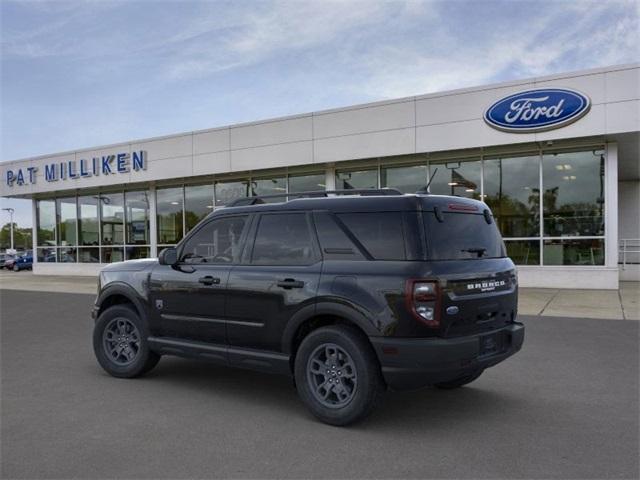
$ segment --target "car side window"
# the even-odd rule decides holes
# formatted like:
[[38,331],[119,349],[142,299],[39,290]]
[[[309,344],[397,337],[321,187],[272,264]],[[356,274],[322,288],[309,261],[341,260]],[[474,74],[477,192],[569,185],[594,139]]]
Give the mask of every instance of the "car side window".
[[292,213],[290,214],[265,214],[261,216],[256,233],[251,262],[255,265],[309,265],[317,259],[306,213]]
[[241,252],[241,236],[247,224],[247,215],[222,218],[210,221],[196,232],[191,238],[187,240],[181,253],[181,262],[189,264],[229,264],[238,262]]

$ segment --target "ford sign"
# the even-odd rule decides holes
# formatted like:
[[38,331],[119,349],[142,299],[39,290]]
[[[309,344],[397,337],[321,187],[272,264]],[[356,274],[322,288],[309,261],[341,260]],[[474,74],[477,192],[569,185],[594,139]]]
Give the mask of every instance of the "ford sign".
[[522,92],[503,98],[489,107],[484,114],[485,121],[492,127],[503,131],[528,133],[548,130],[564,126],[577,120],[587,113],[591,105],[590,100],[586,95],[574,90],[566,89],[536,89]]

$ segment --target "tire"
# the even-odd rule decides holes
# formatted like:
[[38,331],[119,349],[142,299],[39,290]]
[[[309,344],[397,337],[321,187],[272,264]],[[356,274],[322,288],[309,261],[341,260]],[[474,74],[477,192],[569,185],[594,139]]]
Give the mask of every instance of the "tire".
[[19,272],[20,270],[19,266],[16,264],[14,264],[12,270],[15,272]]
[[[93,342],[94,352],[99,363],[106,372],[115,377],[122,378],[132,378],[142,376],[156,366],[160,359],[160,355],[150,350],[147,339],[149,334],[146,324],[139,316],[133,307],[121,304],[110,307],[100,314],[95,324],[93,334]],[[123,343],[118,344],[122,339]]]
[[472,374],[466,375],[457,379],[447,382],[438,383],[434,385],[436,387],[440,389],[455,389],[461,387],[470,383],[474,381],[480,377],[484,370],[480,370],[480,371]]
[[361,420],[371,413],[381,399],[384,389],[384,383],[376,356],[366,338],[355,329],[347,326],[328,326],[313,331],[303,339],[296,356],[294,370],[296,386],[300,397],[312,414],[324,423],[339,426],[344,426]]

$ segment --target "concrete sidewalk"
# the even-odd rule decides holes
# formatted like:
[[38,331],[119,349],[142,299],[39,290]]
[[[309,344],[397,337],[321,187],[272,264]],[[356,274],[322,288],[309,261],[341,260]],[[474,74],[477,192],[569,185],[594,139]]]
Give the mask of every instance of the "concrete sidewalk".
[[[519,313],[525,315],[534,315],[556,317],[592,318],[627,320],[640,320],[640,282],[622,282],[619,290],[585,290],[520,288],[519,293]],[[51,276],[34,275],[29,270],[15,273],[3,270],[0,273],[0,289],[13,290],[42,291],[47,292],[96,294],[97,288],[97,278],[91,277]]]

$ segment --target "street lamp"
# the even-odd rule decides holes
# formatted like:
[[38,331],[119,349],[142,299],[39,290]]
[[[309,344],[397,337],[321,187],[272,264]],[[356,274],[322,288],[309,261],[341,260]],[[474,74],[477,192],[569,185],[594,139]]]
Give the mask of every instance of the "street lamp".
[[2,210],[5,210],[9,212],[10,216],[10,247],[13,252],[14,248],[14,241],[13,220],[13,215],[15,210],[14,209],[9,207],[10,208],[2,208]]

